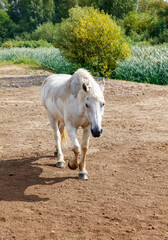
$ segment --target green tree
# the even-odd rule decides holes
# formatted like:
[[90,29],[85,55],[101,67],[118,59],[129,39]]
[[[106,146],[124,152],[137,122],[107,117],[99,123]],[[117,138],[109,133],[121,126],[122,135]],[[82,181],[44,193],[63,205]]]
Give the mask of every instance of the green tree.
[[73,8],[74,7],[78,4],[78,0],[54,0],[55,6],[55,16],[54,21],[58,23],[61,22],[62,17],[63,18],[67,18],[69,15],[69,9]]
[[54,0],[16,0],[11,2],[11,5],[9,11],[11,18],[14,22],[20,26],[20,31],[26,31],[30,32],[36,29],[39,24],[43,24],[44,22],[51,21],[53,17],[54,13],[55,6],[54,4]]
[[79,0],[78,3],[78,5],[83,7],[84,6],[89,6],[93,5],[94,6],[95,5],[93,0]]
[[2,40],[11,36],[12,32],[11,34],[12,28],[12,22],[9,16],[5,11],[5,10],[0,9],[0,37]]
[[94,1],[90,0],[54,0],[55,6],[55,16],[54,21],[58,23],[64,18],[64,19],[69,17],[69,9],[70,9],[78,5],[79,6],[89,6],[94,5]]
[[42,24],[44,25],[39,25],[35,31],[31,34],[33,39],[39,40],[40,39],[48,41],[46,42],[51,42],[52,44],[56,30],[56,26],[51,22],[47,22],[47,23]]
[[163,0],[149,0],[149,4],[148,11],[153,14],[154,12],[161,17],[167,16],[168,14],[168,2],[167,2]]
[[18,11],[20,10],[21,19],[20,19],[19,23],[22,27],[24,31],[31,31],[37,28],[37,26],[43,22],[43,4],[42,0],[20,0],[19,3],[19,7]]
[[136,9],[137,12],[147,12],[149,7],[149,0],[137,0]]
[[129,12],[134,10],[136,7],[137,0],[94,0],[93,3],[95,6],[99,7],[100,10],[104,10],[107,13],[113,16],[116,16],[117,18],[121,18]]
[[45,22],[52,21],[53,19],[53,17],[55,13],[55,5],[54,0],[43,0],[43,21]]
[[149,7],[148,11],[152,14],[155,13],[161,18],[161,20],[165,22],[167,29],[168,27],[168,2],[167,2],[163,0],[150,0]]
[[81,6],[90,6],[92,5],[101,10],[103,10],[107,13],[117,17],[122,17],[130,11],[134,10],[136,7],[137,0],[54,0],[56,8],[55,13],[55,22],[61,22],[62,17],[63,18],[67,18],[69,15],[69,9],[76,6],[76,5]]
[[2,9],[6,11],[7,11],[10,5],[8,1],[9,0],[1,0],[0,3],[0,9]]
[[12,20],[17,24],[19,24],[21,33],[23,31],[31,31],[35,29],[36,29],[37,26],[43,22],[43,1],[41,0],[19,0],[17,1],[13,1],[9,10],[9,14],[10,14]]
[[[123,21],[124,24],[124,27],[127,35],[130,35],[130,36],[136,36],[137,37],[139,35],[140,38],[141,38],[141,40],[149,40],[150,38],[153,38],[153,37],[159,37],[159,35],[163,33],[165,27],[165,22],[164,22],[164,19],[159,18],[159,16],[156,13],[151,14],[147,12],[141,12],[141,13],[138,13],[138,12],[130,12],[129,14],[126,15]],[[135,34],[138,34],[137,36]]]

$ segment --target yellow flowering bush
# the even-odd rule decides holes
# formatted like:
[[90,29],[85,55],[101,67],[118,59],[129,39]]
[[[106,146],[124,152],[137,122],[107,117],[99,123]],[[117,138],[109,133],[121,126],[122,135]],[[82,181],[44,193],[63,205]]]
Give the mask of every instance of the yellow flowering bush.
[[82,66],[87,67],[102,76],[109,77],[112,73],[120,60],[124,60],[130,56],[130,50],[127,44],[123,41],[123,37],[119,26],[111,19],[109,15],[105,13],[91,7],[86,7],[82,8],[78,6],[69,10],[69,18],[64,20],[59,24],[55,38],[55,46],[60,48],[67,59],[73,62],[80,63]]

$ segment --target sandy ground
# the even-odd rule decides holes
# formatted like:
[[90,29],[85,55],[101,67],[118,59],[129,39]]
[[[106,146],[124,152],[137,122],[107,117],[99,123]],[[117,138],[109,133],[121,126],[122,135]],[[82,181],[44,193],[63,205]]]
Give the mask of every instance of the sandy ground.
[[[168,87],[156,86],[118,81],[106,81],[105,97],[106,101],[103,125],[103,136],[98,139],[91,138],[87,159],[87,168],[89,175],[89,181],[77,180],[78,170],[73,171],[67,168],[58,170],[55,166],[56,159],[53,155],[55,143],[46,113],[41,105],[40,96],[40,86],[33,86],[40,85],[46,75],[50,73],[39,70],[32,74],[31,69],[15,66],[0,66],[0,73],[0,209],[0,240],[72,240],[106,240],[110,239],[121,240],[168,240]],[[70,147],[64,149],[66,163],[72,155]],[[79,139],[81,136],[81,131],[79,131]]]

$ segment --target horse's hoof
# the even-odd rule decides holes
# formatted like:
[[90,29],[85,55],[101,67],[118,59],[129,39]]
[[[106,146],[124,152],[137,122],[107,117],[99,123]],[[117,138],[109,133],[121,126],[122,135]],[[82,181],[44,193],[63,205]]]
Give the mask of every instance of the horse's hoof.
[[58,151],[55,151],[54,154],[55,157],[58,157]]
[[65,168],[65,163],[63,162],[57,162],[56,165],[57,168]]
[[68,167],[72,170],[76,170],[77,169],[79,165],[77,164],[76,166],[75,164],[71,165],[70,164],[68,161]]
[[86,173],[79,173],[78,176],[79,179],[84,180],[88,180],[89,178],[88,179],[88,174]]

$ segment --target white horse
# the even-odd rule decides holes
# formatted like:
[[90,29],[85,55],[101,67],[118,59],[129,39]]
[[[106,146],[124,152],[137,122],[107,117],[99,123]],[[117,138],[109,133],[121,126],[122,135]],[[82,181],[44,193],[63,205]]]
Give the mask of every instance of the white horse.
[[[89,72],[83,69],[78,69],[73,75],[61,74],[55,74],[50,76],[44,81],[42,85],[41,92],[42,104],[46,109],[50,122],[52,128],[54,132],[54,136],[56,141],[56,147],[58,159],[56,166],[57,167],[61,168],[65,167],[65,163],[64,158],[61,147],[61,143],[64,132],[64,127],[66,127],[69,137],[72,143],[72,151],[74,152],[74,156],[72,160],[69,160],[68,164],[69,168],[74,170],[78,168],[78,165],[80,171],[78,175],[79,179],[88,179],[88,174],[86,170],[86,166],[85,159],[89,143],[90,131],[94,137],[100,137],[102,133],[102,128],[101,124],[104,112],[104,105],[105,103],[103,94],[104,88],[104,81],[99,85],[93,78]],[[78,127],[83,127],[83,135],[81,147],[80,146],[76,135]],[[81,159],[78,163],[78,156],[80,153],[82,150]]]

